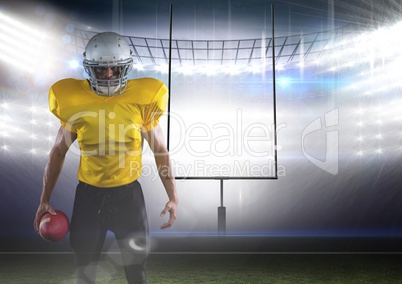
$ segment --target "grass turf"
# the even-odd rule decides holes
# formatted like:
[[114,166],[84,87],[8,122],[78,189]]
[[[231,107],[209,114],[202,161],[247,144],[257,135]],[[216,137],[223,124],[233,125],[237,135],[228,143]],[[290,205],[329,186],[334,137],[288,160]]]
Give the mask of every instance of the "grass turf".
[[[159,283],[163,284],[176,283],[272,283],[284,284],[289,283],[392,283],[402,283],[402,255],[395,254],[151,254],[148,261],[148,283]],[[0,254],[0,283],[31,283],[74,283],[74,262],[72,254]],[[127,283],[121,266],[120,255],[116,254],[102,255],[99,266],[98,279],[97,283]]]

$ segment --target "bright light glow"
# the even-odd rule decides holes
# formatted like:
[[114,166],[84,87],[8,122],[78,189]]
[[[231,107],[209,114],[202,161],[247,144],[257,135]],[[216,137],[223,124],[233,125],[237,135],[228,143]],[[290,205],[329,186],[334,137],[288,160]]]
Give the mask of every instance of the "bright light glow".
[[351,61],[347,63],[346,62],[345,66],[350,68],[355,66],[356,63]]
[[[228,74],[232,75],[236,75],[241,73],[242,72],[242,68],[238,66],[233,66],[232,68],[228,68]],[[265,70],[260,71],[264,74],[263,75],[265,74]]]
[[20,50],[25,50],[26,47],[22,46],[21,47],[21,43],[29,42],[31,45],[32,49],[31,53],[36,54],[38,54],[39,50],[42,46],[41,42],[44,38],[33,37],[29,34],[26,34],[15,29],[15,27],[11,28],[8,26],[0,22],[0,31],[3,37],[8,37],[8,41],[7,44],[11,44],[13,45]]
[[[259,65],[255,64],[257,65],[250,66],[249,68],[246,68],[254,74],[261,73],[264,66]],[[229,68],[231,67],[227,67],[225,68]]]
[[276,69],[281,71],[282,70],[286,69],[285,68],[285,65],[283,64],[278,64],[277,66],[276,64]]
[[351,84],[349,87],[350,89],[355,90],[357,88],[356,84]]
[[0,12],[0,38],[2,38],[0,45],[0,59],[15,67],[31,72],[40,67],[43,74],[43,67],[49,56],[46,49],[46,34],[38,31],[26,24],[24,24]]
[[27,56],[22,55],[22,60],[21,59],[17,60],[14,58],[18,58],[20,54],[17,53],[14,49],[7,46],[2,42],[0,42],[0,60],[2,60],[9,64],[29,72],[33,72],[34,69],[30,66],[25,65],[24,63],[20,64],[20,60],[21,61]]
[[1,136],[4,137],[10,137],[9,133],[5,131],[1,131],[3,132],[0,132]]
[[266,52],[265,51],[267,46],[266,43],[266,36],[264,31],[262,32],[261,43],[261,47],[260,51],[261,63],[262,66],[266,66],[266,63],[267,59],[265,55]]
[[168,73],[168,65],[164,64],[163,65],[159,65],[155,66],[155,70],[158,72],[160,72],[166,74]]
[[190,75],[194,73],[195,67],[190,65],[191,66],[186,66],[178,67],[177,70],[179,73],[186,75]]
[[364,109],[360,108],[356,111],[358,115],[359,114],[363,114],[364,113]]
[[39,32],[35,30],[30,27],[19,22],[14,20],[0,12],[0,20],[11,26],[24,32],[30,35],[36,36],[42,39],[47,35],[44,33]]
[[203,73],[209,76],[214,76],[220,73],[220,67],[222,66],[218,65],[211,65],[209,66],[205,66],[201,68],[202,72]]
[[280,80],[280,84],[283,86],[289,85],[287,84],[289,83],[287,78],[281,78]]
[[394,25],[367,32],[355,37],[348,36],[348,39],[342,40],[330,46],[329,52],[334,52],[331,56],[325,55],[320,57],[321,63],[326,66],[332,66],[327,72],[343,71],[343,69],[358,68],[360,67],[368,71],[361,71],[359,75],[363,80],[353,84],[353,89],[364,95],[369,96],[387,92],[401,87],[400,72],[400,67],[402,63],[402,57],[400,51],[400,47],[402,44],[402,39],[400,35],[402,32],[402,22]]
[[143,65],[138,63],[139,64],[136,64],[132,67],[135,69],[140,70],[138,71],[143,71],[144,70],[144,66]]
[[75,69],[79,67],[79,62],[76,60],[71,60],[69,65],[71,65],[69,66],[73,69]]

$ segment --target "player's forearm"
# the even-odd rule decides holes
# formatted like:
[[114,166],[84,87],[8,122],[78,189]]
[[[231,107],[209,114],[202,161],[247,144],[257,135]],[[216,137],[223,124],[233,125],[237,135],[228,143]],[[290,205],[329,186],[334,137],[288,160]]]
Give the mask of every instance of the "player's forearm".
[[43,203],[48,203],[56,184],[64,163],[65,155],[57,151],[57,149],[53,148],[49,156],[48,162],[46,166],[43,178],[43,188],[41,197],[40,202]]
[[178,203],[178,198],[176,190],[176,185],[174,175],[172,170],[170,158],[168,153],[167,152],[161,155],[160,154],[155,156],[155,159],[158,170],[159,175],[162,182],[167,193],[169,200],[173,202]]

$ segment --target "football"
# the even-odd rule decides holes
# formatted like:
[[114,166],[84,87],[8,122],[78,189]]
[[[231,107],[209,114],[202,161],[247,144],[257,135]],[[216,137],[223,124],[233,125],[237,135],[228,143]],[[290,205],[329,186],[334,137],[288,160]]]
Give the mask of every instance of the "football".
[[40,222],[39,229],[39,233],[42,238],[48,241],[53,242],[63,239],[67,234],[69,230],[69,220],[67,216],[63,212],[59,210],[55,210],[57,215],[53,215],[48,212],[43,215]]

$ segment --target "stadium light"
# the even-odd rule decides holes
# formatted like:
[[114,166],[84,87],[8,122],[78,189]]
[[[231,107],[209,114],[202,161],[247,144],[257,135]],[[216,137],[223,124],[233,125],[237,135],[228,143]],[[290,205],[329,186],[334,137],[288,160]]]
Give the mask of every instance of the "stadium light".
[[286,77],[282,78],[279,80],[279,81],[281,85],[282,86],[286,86],[290,83],[289,82],[288,78],[284,78]]
[[45,41],[46,37],[45,33],[40,32],[37,30],[0,12],[0,38],[2,39],[0,43],[0,60],[20,69],[30,72],[32,72],[41,65],[41,72],[43,72],[43,68],[48,57],[45,51]]
[[168,66],[167,64],[163,64],[161,65],[156,65],[155,68],[156,71],[161,73],[166,74],[168,73]]
[[78,60],[74,60],[76,59],[72,60],[71,60],[69,64],[69,66],[73,69],[75,69],[79,67],[79,63]]
[[8,109],[9,108],[9,104],[5,102],[1,104],[1,107],[4,109]]

